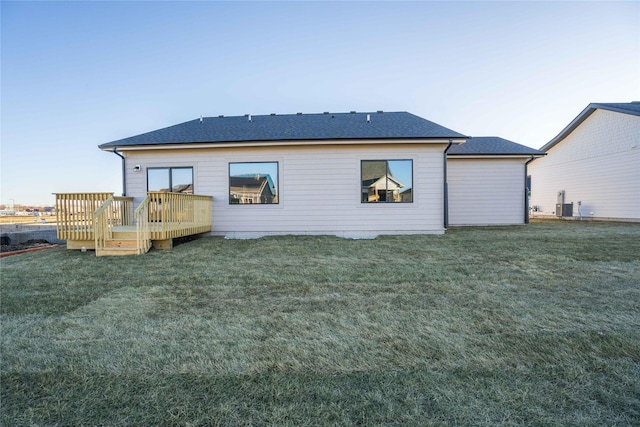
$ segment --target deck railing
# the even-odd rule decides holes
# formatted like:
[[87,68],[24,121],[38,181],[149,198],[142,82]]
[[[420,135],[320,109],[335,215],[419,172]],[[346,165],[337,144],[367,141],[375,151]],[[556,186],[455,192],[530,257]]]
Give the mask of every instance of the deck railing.
[[113,193],[56,193],[56,205],[57,235],[58,239],[65,240],[76,240],[81,241],[94,240],[93,230],[94,214],[97,209],[108,199],[113,196]]
[[134,213],[134,217],[136,226],[136,231],[137,249],[139,254],[147,252],[151,245],[151,239],[149,221],[149,204],[150,198],[148,195],[137,208]]
[[192,194],[159,192],[148,192],[149,204],[149,220],[151,224],[152,239],[168,239],[182,236],[207,232],[211,231],[211,215],[212,197]]

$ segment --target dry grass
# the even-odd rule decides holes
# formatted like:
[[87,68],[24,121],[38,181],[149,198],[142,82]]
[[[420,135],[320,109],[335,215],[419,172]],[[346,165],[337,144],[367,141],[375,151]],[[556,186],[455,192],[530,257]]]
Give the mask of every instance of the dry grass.
[[628,425],[640,423],[640,224],[537,222],[525,227],[450,229],[445,236],[393,236],[363,242],[326,237],[278,237],[247,241],[205,238],[139,257],[107,258],[58,249],[2,259],[2,403],[1,424],[54,425],[202,425]]
[[50,215],[42,216],[6,216],[2,215],[4,216],[0,216],[0,225],[9,224],[15,224],[34,225],[43,224],[42,220],[44,219],[47,225],[56,224],[56,216],[48,216]]

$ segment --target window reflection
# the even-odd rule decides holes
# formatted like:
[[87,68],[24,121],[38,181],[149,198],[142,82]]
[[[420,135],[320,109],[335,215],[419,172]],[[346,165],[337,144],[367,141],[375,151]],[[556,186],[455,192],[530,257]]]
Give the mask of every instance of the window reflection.
[[193,194],[193,168],[189,167],[181,167],[177,168],[168,167],[164,168],[147,168],[147,190],[149,191],[182,193]]
[[380,203],[378,202],[390,203],[413,202],[412,185],[413,174],[412,169],[412,160],[366,160],[361,162],[361,179],[362,197],[361,201],[364,203]]
[[171,168],[171,186],[172,192],[178,193],[182,193],[193,194],[193,175],[192,168]]
[[170,176],[168,168],[157,168],[155,169],[147,169],[148,187],[148,191],[153,191],[168,192],[170,185]]
[[230,163],[229,168],[229,204],[275,204],[279,203],[278,188],[278,162],[252,162],[250,163]]

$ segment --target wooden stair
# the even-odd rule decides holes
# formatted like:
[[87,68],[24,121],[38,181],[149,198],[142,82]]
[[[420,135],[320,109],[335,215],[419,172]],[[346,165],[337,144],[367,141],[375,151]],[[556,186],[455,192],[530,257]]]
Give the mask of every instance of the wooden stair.
[[[112,240],[105,241],[104,248],[96,248],[96,256],[116,256],[137,255],[145,253],[146,251],[137,248],[137,237],[135,231],[114,231]],[[145,246],[150,247],[150,244]]]

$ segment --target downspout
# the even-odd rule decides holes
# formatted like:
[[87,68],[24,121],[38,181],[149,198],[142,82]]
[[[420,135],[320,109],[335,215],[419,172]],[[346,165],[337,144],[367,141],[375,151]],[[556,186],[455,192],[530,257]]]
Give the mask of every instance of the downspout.
[[445,229],[449,226],[448,209],[448,194],[447,171],[447,153],[453,143],[452,139],[449,139],[449,143],[444,151],[443,159],[444,183],[443,191],[444,195],[443,203],[444,211],[444,227]]
[[122,160],[122,180],[123,186],[122,197],[126,196],[126,169],[125,158],[122,154],[117,152],[117,147],[114,147],[112,151],[115,154],[119,156]]
[[535,155],[531,155],[531,158],[525,162],[524,173],[524,193],[525,191],[524,198],[524,223],[527,224],[529,223],[529,201],[527,184],[528,170],[528,164],[535,159]]

